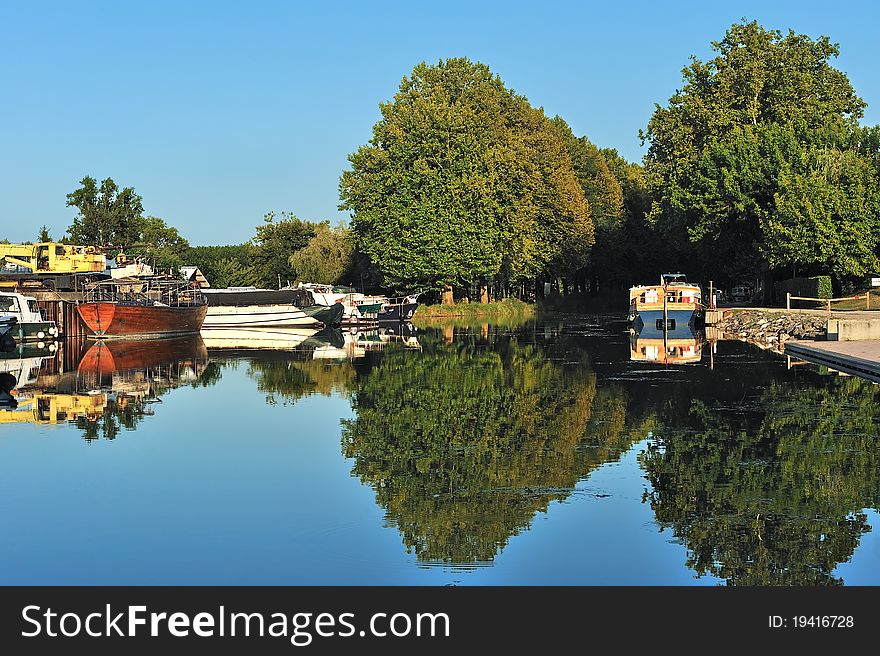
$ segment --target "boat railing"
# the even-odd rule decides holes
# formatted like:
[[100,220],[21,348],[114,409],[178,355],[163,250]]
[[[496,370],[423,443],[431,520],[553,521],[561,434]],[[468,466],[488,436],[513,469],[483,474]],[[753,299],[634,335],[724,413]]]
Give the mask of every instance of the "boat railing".
[[200,306],[206,304],[206,298],[197,284],[189,282],[169,281],[140,281],[130,282],[111,281],[96,283],[88,287],[84,292],[83,302],[112,302],[124,304],[145,305],[163,305],[174,307]]

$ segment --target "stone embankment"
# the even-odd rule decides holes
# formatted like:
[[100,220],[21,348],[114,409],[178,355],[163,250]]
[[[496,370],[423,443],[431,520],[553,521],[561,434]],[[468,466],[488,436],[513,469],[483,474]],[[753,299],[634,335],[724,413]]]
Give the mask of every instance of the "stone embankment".
[[755,310],[736,310],[725,314],[724,318],[713,326],[728,339],[737,339],[755,344],[761,348],[782,352],[786,341],[792,339],[821,339],[826,336],[827,318],[822,316],[781,311]]

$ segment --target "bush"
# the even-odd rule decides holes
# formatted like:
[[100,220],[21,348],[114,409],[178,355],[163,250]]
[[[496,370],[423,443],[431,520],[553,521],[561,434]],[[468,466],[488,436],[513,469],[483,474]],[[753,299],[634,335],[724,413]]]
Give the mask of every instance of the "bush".
[[816,298],[832,298],[833,292],[831,280],[830,276],[823,275],[807,278],[794,278],[776,282],[775,287],[776,294],[778,299],[783,300],[786,298],[786,294],[789,293],[793,296]]

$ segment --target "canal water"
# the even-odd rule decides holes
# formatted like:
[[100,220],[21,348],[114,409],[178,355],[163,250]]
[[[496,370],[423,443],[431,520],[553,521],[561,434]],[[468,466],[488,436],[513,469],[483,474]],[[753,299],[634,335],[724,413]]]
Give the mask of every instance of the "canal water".
[[0,492],[4,538],[0,544],[0,584],[629,585],[880,585],[880,386],[729,341],[635,339],[617,317],[572,316],[513,327],[488,325],[417,330],[405,335],[316,333],[290,350],[251,350],[211,346],[199,337],[142,344],[63,343],[53,356],[38,350],[4,354],[0,367],[6,391],[0,398]]

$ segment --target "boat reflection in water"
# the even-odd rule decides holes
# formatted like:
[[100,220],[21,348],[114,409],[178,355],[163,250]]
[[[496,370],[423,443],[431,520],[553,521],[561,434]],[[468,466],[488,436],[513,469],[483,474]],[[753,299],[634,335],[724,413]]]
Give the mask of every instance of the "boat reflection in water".
[[152,415],[151,404],[171,389],[197,381],[207,366],[207,350],[198,334],[176,338],[141,341],[102,341],[81,343],[75,370],[60,371],[60,365],[50,357],[19,359],[17,375],[11,371],[13,359],[4,359],[3,383],[5,403],[0,403],[0,423],[76,424],[83,429],[86,440],[96,439],[100,433],[112,440],[121,428],[133,429],[143,416]]
[[367,353],[383,350],[390,345],[419,349],[422,348],[416,335],[416,330],[410,323],[402,323],[393,325],[381,326],[366,330],[349,329],[336,331],[339,339],[322,344],[316,344],[312,354],[313,359],[333,360],[356,359],[366,357]]
[[694,331],[691,327],[685,325],[674,330],[655,329],[651,326],[644,326],[640,331],[630,330],[630,360],[670,365],[699,363],[702,357],[702,351],[705,340],[701,332]]
[[220,349],[237,350],[241,349],[272,350],[294,350],[300,347],[306,340],[322,331],[318,325],[310,327],[272,327],[226,328],[203,328],[201,332],[202,339],[206,347],[213,350]]
[[201,330],[201,336],[206,347],[217,357],[235,357],[235,352],[244,351],[251,354],[262,351],[292,352],[298,360],[350,360],[365,357],[368,352],[382,350],[391,343],[413,348],[420,347],[412,324],[397,324],[393,326],[384,326],[363,330],[354,327],[343,329],[333,327],[321,328],[211,328]]

